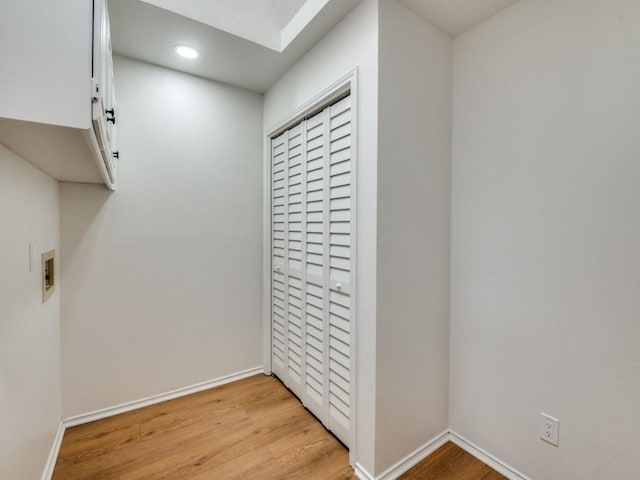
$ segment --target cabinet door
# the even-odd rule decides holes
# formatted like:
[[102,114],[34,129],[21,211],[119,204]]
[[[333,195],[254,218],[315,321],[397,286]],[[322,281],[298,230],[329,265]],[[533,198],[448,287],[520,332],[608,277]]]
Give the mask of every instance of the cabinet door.
[[0,117],[50,125],[86,130],[91,127],[87,103],[90,98],[91,51],[89,43],[92,33],[92,0],[43,1],[25,0],[0,0]]
[[118,155],[116,143],[116,127],[117,115],[113,69],[113,60],[109,19],[106,0],[94,0],[94,28],[92,78],[93,98],[92,117],[93,125],[106,168],[112,182],[115,182],[115,155]]

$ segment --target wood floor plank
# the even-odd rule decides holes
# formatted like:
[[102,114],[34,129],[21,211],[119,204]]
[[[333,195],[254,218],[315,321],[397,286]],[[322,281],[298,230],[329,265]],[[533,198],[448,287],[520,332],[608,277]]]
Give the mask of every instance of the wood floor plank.
[[[65,433],[52,480],[342,480],[356,480],[348,461],[348,452],[301,404],[277,379],[262,374],[243,380],[113,417],[68,429]],[[401,480],[505,480],[502,476],[456,446],[448,443],[404,475]]]
[[506,480],[506,478],[489,467],[453,443],[448,442],[431,455],[400,477],[399,480]]
[[255,450],[239,457],[231,461],[217,465],[213,468],[193,477],[192,480],[209,480],[214,479],[237,480],[257,480],[282,478],[282,470],[267,448],[263,447]]
[[[344,447],[338,443],[335,439],[326,437],[315,442],[294,450],[288,454],[278,458],[278,461],[281,465],[285,473],[282,477],[283,480],[305,479],[306,480],[322,480],[339,478],[343,478],[353,480],[357,478],[350,469],[346,473],[341,464],[345,460],[349,461],[344,457]],[[343,477],[338,476],[339,471],[343,471]],[[341,463],[339,459],[344,459]]]
[[219,465],[228,463],[257,450],[252,440],[251,432],[244,430],[230,430],[225,434],[208,438],[199,442],[193,442],[176,449],[175,453],[148,463],[141,467],[134,470],[123,472],[119,480],[186,480],[212,469]]
[[73,458],[77,460],[84,460],[96,456],[103,455],[109,452],[123,447],[139,439],[141,435],[139,423],[138,424],[124,425],[117,428],[110,428],[93,433],[84,435],[71,439],[62,445],[60,454],[66,458]]

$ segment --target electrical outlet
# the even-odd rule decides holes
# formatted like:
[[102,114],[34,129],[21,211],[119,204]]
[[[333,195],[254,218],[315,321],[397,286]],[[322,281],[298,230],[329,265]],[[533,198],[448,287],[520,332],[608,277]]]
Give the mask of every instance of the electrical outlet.
[[546,414],[541,412],[540,415],[540,438],[545,441],[555,446],[559,446],[559,420]]

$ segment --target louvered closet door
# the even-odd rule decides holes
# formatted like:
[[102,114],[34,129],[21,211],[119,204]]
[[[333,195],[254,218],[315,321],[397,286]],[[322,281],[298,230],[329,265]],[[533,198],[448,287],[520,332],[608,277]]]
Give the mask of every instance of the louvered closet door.
[[272,232],[273,236],[272,329],[272,370],[335,435],[348,445],[350,440],[352,367],[351,311],[352,257],[352,209],[351,106],[350,97],[346,97],[272,140]]

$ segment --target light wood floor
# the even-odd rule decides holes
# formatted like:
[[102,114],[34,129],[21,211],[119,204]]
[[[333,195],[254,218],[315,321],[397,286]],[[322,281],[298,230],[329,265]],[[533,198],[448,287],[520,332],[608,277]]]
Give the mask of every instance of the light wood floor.
[[506,478],[457,446],[449,442],[413,468],[400,477],[399,480],[507,480]]
[[[236,479],[285,480],[350,480],[356,478],[348,464],[348,452],[298,401],[278,380],[261,374],[241,381],[117,416],[68,429],[65,433],[53,476],[54,480],[230,480]],[[452,444],[448,444],[400,478],[404,480],[496,480],[504,478]]]

